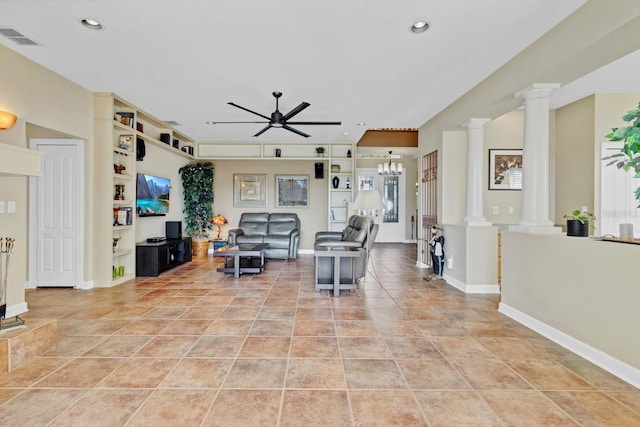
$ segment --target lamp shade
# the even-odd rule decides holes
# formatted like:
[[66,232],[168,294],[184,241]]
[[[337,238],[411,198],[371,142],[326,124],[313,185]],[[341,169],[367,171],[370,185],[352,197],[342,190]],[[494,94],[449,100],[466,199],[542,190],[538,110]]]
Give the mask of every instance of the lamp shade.
[[380,210],[386,208],[378,191],[376,190],[362,190],[357,193],[356,199],[352,207],[355,210]]
[[7,130],[11,128],[15,123],[17,119],[17,116],[13,114],[4,111],[0,111],[0,129],[5,130]]
[[227,219],[221,215],[217,215],[213,217],[212,218],[212,223],[216,225],[222,225],[227,223]]

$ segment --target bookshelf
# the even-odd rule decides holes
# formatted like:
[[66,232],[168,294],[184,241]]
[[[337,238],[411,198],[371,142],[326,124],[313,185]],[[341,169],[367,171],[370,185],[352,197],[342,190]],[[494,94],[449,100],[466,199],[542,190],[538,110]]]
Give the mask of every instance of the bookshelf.
[[134,278],[136,273],[135,208],[137,146],[141,141],[168,150],[177,155],[192,158],[195,150],[195,142],[162,121],[141,110],[119,97],[111,93],[95,93],[94,98],[94,136],[93,147],[97,161],[94,166],[94,186],[96,190],[93,217],[93,228],[96,242],[93,251],[93,259],[95,286],[100,287],[114,286]]

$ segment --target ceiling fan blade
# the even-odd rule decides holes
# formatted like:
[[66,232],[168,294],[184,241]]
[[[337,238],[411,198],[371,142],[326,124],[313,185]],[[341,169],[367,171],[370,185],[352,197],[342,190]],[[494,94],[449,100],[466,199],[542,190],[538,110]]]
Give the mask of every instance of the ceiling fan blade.
[[248,112],[259,116],[267,120],[267,121],[271,120],[269,119],[271,118],[266,116],[251,110],[236,104],[232,102],[228,102],[228,104],[243,110]]
[[285,123],[282,127],[282,128],[290,131],[306,138],[308,138],[310,135],[307,134],[291,127],[286,124]]
[[245,123],[249,123],[253,124],[258,123],[267,123],[269,122],[261,121],[211,121],[210,124],[228,124]]
[[281,120],[286,121],[310,106],[310,104],[306,102],[303,102],[300,104],[292,110],[283,116]]
[[316,122],[318,121],[310,122],[305,122],[297,121],[295,122],[288,122],[288,124],[297,125],[341,125],[341,121],[331,122]]
[[253,136],[256,137],[258,137],[259,136],[266,131],[272,127],[270,124],[269,124]]

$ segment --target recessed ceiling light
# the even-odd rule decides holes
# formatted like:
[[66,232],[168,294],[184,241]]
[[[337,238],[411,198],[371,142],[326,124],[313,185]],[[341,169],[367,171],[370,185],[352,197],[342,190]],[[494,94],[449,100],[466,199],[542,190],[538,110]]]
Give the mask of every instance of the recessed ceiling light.
[[410,27],[410,31],[414,33],[421,33],[426,31],[430,28],[430,24],[426,21],[417,21]]
[[359,122],[358,121],[357,126],[364,126],[367,124],[364,122]]
[[90,19],[82,19],[81,22],[84,26],[90,29],[93,29],[98,30],[103,28],[101,23],[96,20]]

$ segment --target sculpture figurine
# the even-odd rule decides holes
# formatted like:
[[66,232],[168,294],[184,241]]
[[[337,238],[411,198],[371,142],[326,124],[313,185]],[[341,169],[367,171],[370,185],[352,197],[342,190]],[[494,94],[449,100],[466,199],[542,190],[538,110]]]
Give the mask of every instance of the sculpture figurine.
[[442,234],[442,229],[434,225],[431,230],[432,232],[432,237],[429,243],[431,256],[432,260],[433,270],[433,275],[430,276],[429,279],[442,279],[442,275],[444,267],[445,260],[444,247],[444,242],[445,240]]

